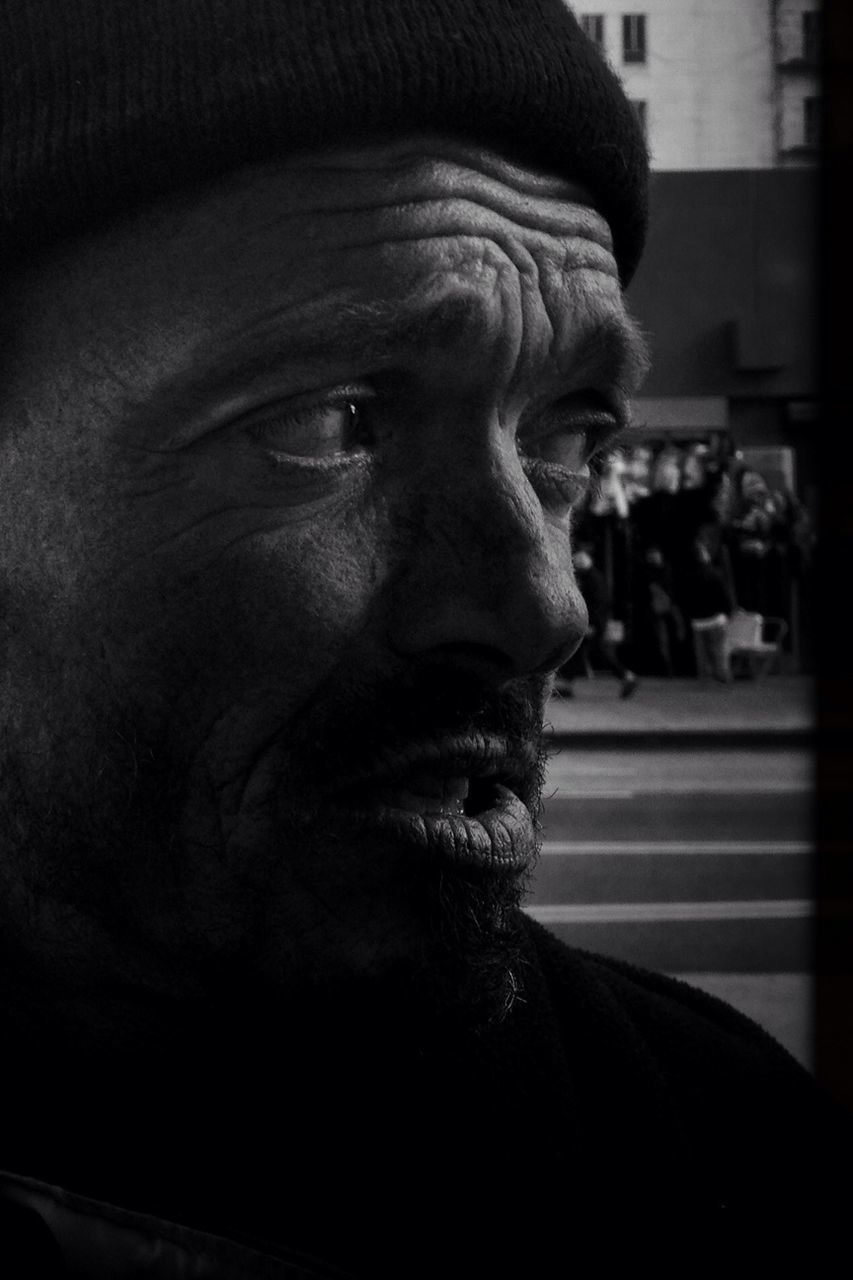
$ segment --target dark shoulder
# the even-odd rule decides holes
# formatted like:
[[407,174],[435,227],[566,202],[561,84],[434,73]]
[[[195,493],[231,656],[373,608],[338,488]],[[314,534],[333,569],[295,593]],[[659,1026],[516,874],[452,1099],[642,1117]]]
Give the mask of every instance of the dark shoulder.
[[853,1117],[830,1099],[811,1074],[760,1025],[723,1001],[680,980],[617,960],[567,946],[532,921],[531,937],[558,1020],[569,1024],[581,1014],[587,1026],[593,1026],[655,1077],[688,1117],[692,1109],[704,1122],[715,1113],[733,1127],[742,1120],[751,1128],[772,1128],[783,1111],[788,1136],[813,1134],[815,1122],[848,1127],[853,1138]]
[[[596,1128],[609,1130],[610,1151],[618,1152],[619,1164],[631,1169],[635,1149],[643,1152],[640,1168],[633,1167],[633,1188],[651,1187],[650,1197],[669,1206],[669,1231],[676,1216],[683,1223],[687,1243],[699,1233],[725,1251],[736,1246],[766,1260],[769,1239],[785,1264],[795,1245],[809,1261],[815,1240],[835,1240],[847,1220],[852,1186],[853,1116],[759,1025],[724,1002],[679,980],[566,946],[535,923],[530,935],[570,1066],[586,1109],[596,1113]],[[643,1214],[654,1221],[654,1204],[643,1200]]]
[[712,1041],[739,1053],[766,1055],[785,1061],[786,1065],[794,1060],[764,1028],[723,1000],[707,993],[684,980],[649,970],[606,956],[578,949],[570,949],[553,937],[545,946],[560,948],[563,953],[556,962],[558,981],[560,962],[566,965],[567,953],[571,952],[571,967],[576,975],[581,974],[590,985],[615,1003],[650,1043],[666,1051],[677,1052],[681,1041],[685,1047],[707,1048]]

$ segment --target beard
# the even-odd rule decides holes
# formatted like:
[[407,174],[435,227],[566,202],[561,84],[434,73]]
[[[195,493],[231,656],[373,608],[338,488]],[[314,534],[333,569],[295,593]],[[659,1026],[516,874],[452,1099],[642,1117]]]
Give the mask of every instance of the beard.
[[209,750],[191,762],[174,746],[174,736],[137,704],[91,707],[76,735],[56,731],[49,750],[37,754],[9,735],[3,746],[0,818],[13,906],[6,936],[33,950],[33,921],[48,919],[55,938],[49,955],[55,965],[63,920],[76,939],[93,931],[100,940],[99,969],[113,972],[117,984],[177,993],[184,984],[211,1001],[242,1000],[248,992],[338,1000],[344,992],[368,987],[446,1020],[485,1026],[505,1017],[523,988],[523,925],[519,910],[528,886],[536,848],[506,865],[500,859],[468,860],[402,852],[389,834],[377,835],[348,801],[360,777],[406,753],[413,741],[498,739],[513,762],[512,789],[533,817],[536,831],[544,766],[542,714],[547,678],[508,682],[498,687],[452,665],[427,664],[390,676],[335,672],[295,714],[268,720],[240,776],[229,821],[222,820],[222,788]]
[[[324,689],[291,723],[287,737],[270,756],[271,769],[290,780],[278,793],[277,829],[302,833],[301,848],[310,847],[312,831],[331,844],[347,841],[380,849],[383,866],[395,866],[395,885],[410,908],[411,944],[396,955],[384,973],[414,1003],[445,1019],[485,1025],[505,1018],[523,989],[524,929],[519,909],[528,891],[538,849],[541,794],[545,770],[542,714],[549,683],[547,678],[512,681],[499,686],[452,664],[425,663],[393,676],[338,682],[331,698]],[[369,816],[362,827],[359,816],[360,795],[373,776],[407,758],[413,743],[447,741],[501,742],[510,775],[506,779],[531,817],[535,842],[519,856],[506,862],[488,857],[481,860],[445,856],[444,849],[413,857],[387,833],[378,838]],[[293,794],[303,797],[298,808],[290,801]]]

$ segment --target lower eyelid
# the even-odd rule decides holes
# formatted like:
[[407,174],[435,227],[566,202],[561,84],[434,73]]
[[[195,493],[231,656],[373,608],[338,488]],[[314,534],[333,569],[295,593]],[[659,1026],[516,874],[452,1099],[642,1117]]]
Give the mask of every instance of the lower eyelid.
[[363,468],[370,462],[366,451],[349,451],[316,457],[289,454],[267,448],[263,452],[274,469],[317,474],[349,470],[356,467]]
[[[582,498],[588,489],[590,476],[588,472],[575,472],[564,467],[535,458],[523,457],[524,472],[535,487],[550,490],[550,496],[557,499],[558,505],[566,507],[566,512]],[[546,492],[546,503],[549,496]]]

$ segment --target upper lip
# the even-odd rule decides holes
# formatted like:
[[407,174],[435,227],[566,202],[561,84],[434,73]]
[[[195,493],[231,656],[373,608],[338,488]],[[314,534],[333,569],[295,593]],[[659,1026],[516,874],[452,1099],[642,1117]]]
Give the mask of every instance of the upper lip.
[[357,786],[384,787],[403,786],[417,774],[427,770],[445,778],[461,777],[492,780],[518,792],[535,767],[537,754],[532,746],[515,746],[499,735],[474,733],[412,742],[380,749],[361,767],[336,781],[335,790],[348,790]]

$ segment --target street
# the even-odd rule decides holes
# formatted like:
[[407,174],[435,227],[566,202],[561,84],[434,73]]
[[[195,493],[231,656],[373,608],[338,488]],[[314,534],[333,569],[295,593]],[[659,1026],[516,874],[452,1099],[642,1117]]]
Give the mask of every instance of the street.
[[544,846],[529,905],[530,913],[568,942],[679,976],[726,999],[763,1024],[807,1065],[811,1061],[812,873],[812,759],[806,747],[620,746],[597,748],[582,743],[562,749],[551,758],[545,790]]

